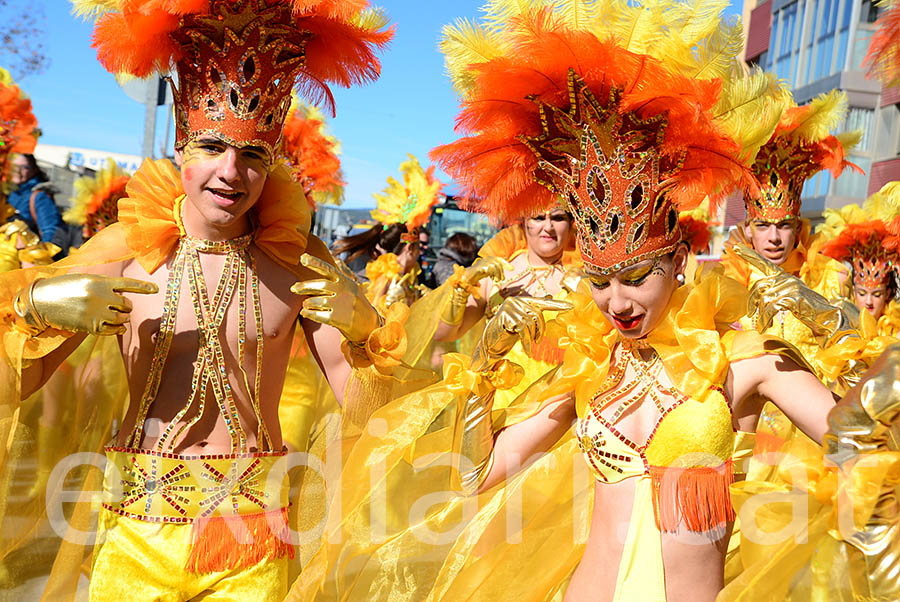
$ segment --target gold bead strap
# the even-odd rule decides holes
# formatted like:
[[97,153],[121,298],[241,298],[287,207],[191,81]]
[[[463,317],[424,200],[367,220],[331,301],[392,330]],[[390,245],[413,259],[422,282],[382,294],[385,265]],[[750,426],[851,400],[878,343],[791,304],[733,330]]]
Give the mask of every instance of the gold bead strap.
[[[155,347],[148,382],[139,407],[138,420],[127,445],[138,445],[149,408],[156,397],[173,337],[182,281],[186,275],[198,326],[199,346],[191,382],[191,390],[186,402],[167,427],[157,445],[159,451],[173,448],[187,430],[197,423],[204,414],[207,394],[210,387],[230,436],[233,453],[247,447],[247,437],[242,427],[227,372],[222,345],[222,325],[229,306],[237,291],[239,307],[238,360],[243,382],[258,422],[258,448],[265,449],[271,448],[271,439],[262,417],[258,398],[261,380],[264,338],[258,276],[254,259],[249,250],[252,234],[229,241],[208,241],[186,236],[180,240],[168,281],[160,336]],[[255,321],[257,342],[255,387],[251,389],[244,363],[247,334],[246,314],[248,273]],[[205,283],[199,256],[200,252],[226,255],[221,275],[211,300]],[[197,410],[192,418],[177,427],[194,405],[197,399]]]

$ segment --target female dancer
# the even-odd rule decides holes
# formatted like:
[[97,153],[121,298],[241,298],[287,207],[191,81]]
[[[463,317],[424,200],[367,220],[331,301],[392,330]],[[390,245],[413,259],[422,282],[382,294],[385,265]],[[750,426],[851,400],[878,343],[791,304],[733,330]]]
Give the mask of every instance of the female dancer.
[[[753,431],[761,409],[760,395],[773,400],[809,437],[822,442],[834,396],[806,369],[798,351],[776,339],[730,327],[746,310],[747,297],[738,283],[711,272],[695,285],[682,284],[687,254],[678,225],[678,213],[750,179],[746,161],[756,141],[765,142],[777,123],[764,74],[734,82],[720,42],[736,32],[708,4],[664,3],[640,7],[619,3],[576,3],[563,9],[539,2],[526,7],[490,5],[485,23],[448,30],[445,52],[463,60],[451,72],[464,95],[460,127],[469,136],[435,151],[437,162],[499,219],[534,214],[561,197],[571,215],[591,288],[572,297],[574,308],[547,327],[566,351],[562,364],[508,407],[494,411],[493,390],[511,386],[518,371],[502,358],[520,338],[532,342],[543,330],[542,310],[562,310],[558,300],[508,298],[485,329],[471,361],[446,355],[443,384],[388,405],[372,417],[369,437],[358,440],[346,464],[338,523],[308,569],[310,577],[293,593],[312,599],[546,600],[561,594],[569,600],[712,600],[723,590],[725,546],[734,514],[729,490],[735,470],[736,431]],[[836,437],[846,435],[853,415],[890,424],[898,412],[891,390],[898,359],[892,356],[882,381],[872,380],[870,404],[849,397],[830,423]],[[847,555],[870,569],[891,563],[890,546],[859,545]],[[379,510],[409,503],[406,524],[379,522]],[[453,497],[440,492],[439,479],[450,479],[453,489],[477,498]],[[830,451],[839,451],[849,440],[831,438]],[[592,478],[574,460],[579,447]],[[764,581],[765,587],[788,586],[784,578]],[[496,526],[504,526],[508,538],[497,542]],[[392,483],[402,483],[402,498],[393,496]],[[897,587],[887,579],[869,586]]]

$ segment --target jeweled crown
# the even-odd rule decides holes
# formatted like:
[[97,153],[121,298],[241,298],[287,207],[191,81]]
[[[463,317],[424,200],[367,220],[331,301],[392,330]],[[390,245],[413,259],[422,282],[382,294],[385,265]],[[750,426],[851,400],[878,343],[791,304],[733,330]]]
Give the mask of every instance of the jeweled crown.
[[585,263],[598,271],[612,271],[673,250],[681,240],[678,211],[667,198],[663,186],[664,181],[679,170],[680,162],[662,158],[658,150],[668,123],[663,115],[642,119],[630,112],[619,113],[620,89],[613,87],[603,102],[593,94],[573,70],[568,78],[570,107],[567,111],[540,102],[542,132],[536,137],[525,136],[522,140],[539,159],[535,174],[537,181],[563,199],[568,209],[575,217],[576,235]]
[[308,34],[292,25],[291,5],[269,4],[261,0],[240,2],[213,0],[208,15],[185,15],[178,30],[171,36],[182,49],[181,58],[176,61],[178,84],[175,88],[176,148],[181,149],[193,139],[211,134],[234,146],[261,146],[274,158],[282,135],[283,125],[291,104],[291,91],[305,62],[305,50]]

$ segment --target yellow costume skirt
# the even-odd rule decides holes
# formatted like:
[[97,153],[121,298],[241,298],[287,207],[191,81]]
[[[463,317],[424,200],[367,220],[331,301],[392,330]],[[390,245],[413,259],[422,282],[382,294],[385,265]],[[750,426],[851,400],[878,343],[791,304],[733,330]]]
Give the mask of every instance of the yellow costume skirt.
[[134,449],[107,448],[107,462],[98,544],[95,549],[90,589],[92,600],[264,600],[282,600],[288,584],[288,560],[294,556],[287,519],[286,463],[283,452],[187,456]]

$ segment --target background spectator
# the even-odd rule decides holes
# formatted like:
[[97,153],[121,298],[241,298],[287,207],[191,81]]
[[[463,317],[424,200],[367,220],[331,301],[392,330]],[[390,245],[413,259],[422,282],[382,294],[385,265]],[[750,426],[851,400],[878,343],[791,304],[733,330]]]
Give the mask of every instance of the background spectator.
[[478,250],[478,246],[475,238],[468,234],[459,232],[452,235],[448,238],[444,246],[437,254],[437,260],[433,269],[436,285],[441,286],[453,273],[455,264],[468,268],[475,260]]
[[19,216],[29,227],[32,231],[37,233],[43,242],[53,242],[56,232],[62,225],[61,215],[49,191],[48,176],[38,166],[33,155],[29,154],[19,154],[12,159],[11,172],[11,180],[14,188],[10,193],[7,200],[15,209]]

